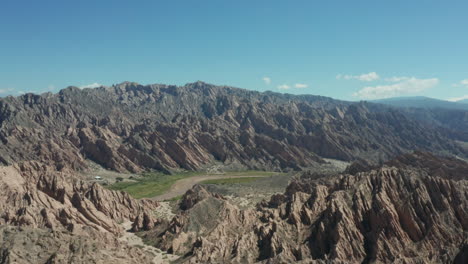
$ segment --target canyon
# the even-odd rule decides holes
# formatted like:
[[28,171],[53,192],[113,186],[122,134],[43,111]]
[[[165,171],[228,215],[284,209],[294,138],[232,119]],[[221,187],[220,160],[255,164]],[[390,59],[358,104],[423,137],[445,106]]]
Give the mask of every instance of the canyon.
[[[347,102],[319,96],[259,92],[198,82],[181,86],[125,82],[113,86],[88,89],[69,87],[57,93],[30,94],[0,98],[0,259],[0,263],[163,263],[169,260],[182,263],[466,263],[468,256],[468,150],[467,111],[462,109],[437,110],[422,108],[402,109],[370,102]],[[197,183],[178,200],[135,199],[123,191],[114,191],[86,176],[93,171],[89,163],[117,173],[140,173],[155,171],[168,174],[184,171],[208,171],[213,165],[227,171],[261,170],[284,172],[284,190],[265,191],[264,199],[241,206],[228,194],[214,191],[223,188]],[[146,245],[131,244],[121,238],[139,236]],[[344,171],[338,164],[349,164]],[[253,184],[252,193],[260,193]]]

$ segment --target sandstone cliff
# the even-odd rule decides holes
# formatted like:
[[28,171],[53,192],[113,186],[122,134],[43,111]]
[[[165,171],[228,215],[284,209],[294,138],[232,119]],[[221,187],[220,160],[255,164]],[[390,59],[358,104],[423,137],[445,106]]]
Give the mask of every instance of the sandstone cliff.
[[72,171],[64,170],[58,172],[55,168],[36,162],[23,162],[15,165],[0,168],[0,263],[91,263],[150,263],[152,259],[147,253],[137,248],[132,248],[116,239],[125,231],[119,223],[131,221],[135,222],[134,227],[143,230],[149,226],[141,226],[138,220],[140,215],[145,215],[147,221],[153,223],[157,222],[152,213],[159,204],[150,200],[135,200],[125,193],[106,190],[96,183],[87,183],[79,179],[81,177]]
[[[276,263],[447,263],[466,260],[468,231],[468,163],[456,160],[439,158],[429,154],[417,153],[388,162],[396,166],[386,165],[349,174],[342,174],[330,177],[307,173],[291,183],[284,194],[274,195],[271,200],[260,203],[256,209],[241,210],[218,195],[209,193],[200,186],[185,195],[182,202],[182,212],[169,223],[163,223],[147,234],[147,239],[152,239],[156,245],[175,253],[185,256],[185,261],[191,263],[205,262],[216,263],[251,263],[255,262]],[[445,168],[440,170],[434,170],[430,167]],[[423,165],[430,162],[431,167]]]
[[0,224],[10,224],[19,226],[42,227],[60,230],[67,230],[78,234],[83,227],[90,227],[98,231],[103,231],[118,234],[123,231],[117,222],[134,221],[140,213],[152,210],[157,207],[157,203],[149,200],[135,200],[125,193],[107,190],[96,183],[89,183],[79,180],[79,176],[70,171],[58,172],[46,165],[35,162],[26,162],[13,166],[0,168],[0,219]]

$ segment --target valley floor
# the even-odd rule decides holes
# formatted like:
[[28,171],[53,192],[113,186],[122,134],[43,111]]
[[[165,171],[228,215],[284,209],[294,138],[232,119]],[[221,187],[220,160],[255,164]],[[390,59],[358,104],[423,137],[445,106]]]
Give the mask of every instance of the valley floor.
[[210,175],[196,176],[183,179],[177,181],[172,185],[168,191],[163,194],[151,198],[157,201],[163,201],[172,199],[181,196],[190,189],[196,184],[211,180],[232,179],[240,179],[245,178],[243,179],[262,178],[267,176],[257,175]]

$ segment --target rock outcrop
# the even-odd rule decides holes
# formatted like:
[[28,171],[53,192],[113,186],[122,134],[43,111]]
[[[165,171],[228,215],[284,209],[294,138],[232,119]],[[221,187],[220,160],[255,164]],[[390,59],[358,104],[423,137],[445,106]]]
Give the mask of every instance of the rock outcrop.
[[79,176],[71,171],[58,172],[52,167],[36,162],[25,162],[14,166],[0,167],[0,224],[9,224],[17,226],[26,226],[40,228],[48,228],[54,230],[67,230],[73,233],[81,234],[84,228],[91,228],[96,231],[107,232],[117,235],[123,231],[118,223],[126,221],[136,221],[138,214],[148,214],[157,207],[158,203],[150,200],[135,200],[126,193],[107,190],[96,183],[89,183],[79,180]]
[[[256,262],[271,263],[448,263],[465,259],[468,233],[468,164],[460,160],[440,158],[432,155],[419,152],[398,158],[381,167],[328,177],[307,173],[290,184],[284,194],[274,195],[271,200],[260,203],[256,209],[241,210],[221,197],[198,189],[199,197],[187,193],[181,203],[185,209],[169,223],[161,224],[147,234],[147,239],[152,239],[156,245],[171,252],[183,255],[187,263],[252,263]],[[427,157],[431,159],[430,166],[425,166]],[[447,170],[433,170],[436,166]]]
[[[267,92],[263,93],[197,82],[180,87],[168,85],[144,85],[127,83],[93,89],[67,88],[56,94],[27,94],[17,97],[0,98],[0,165],[0,203],[0,263],[90,263],[146,263],[150,260],[145,252],[125,245],[117,239],[126,228],[143,233],[160,248],[182,256],[185,261],[193,263],[278,263],[289,262],[320,263],[361,263],[382,262],[415,263],[464,261],[467,255],[468,205],[468,164],[454,158],[442,158],[423,152],[401,156],[380,166],[374,166],[391,157],[417,149],[468,158],[468,150],[462,141],[466,138],[465,126],[433,116],[420,118],[413,113],[366,102],[350,103],[317,96],[297,96]],[[125,193],[107,190],[97,184],[83,181],[77,171],[87,169],[90,159],[106,168],[120,172],[165,171],[176,169],[196,170],[216,162],[235,168],[278,170],[300,170],[325,162],[324,158],[359,162],[352,165],[343,174],[331,176],[307,173],[290,184],[284,194],[278,194],[250,209],[240,209],[223,196],[207,191],[199,184],[185,194],[180,204],[180,212],[170,222],[155,218],[152,212],[159,204],[149,200],[135,200]],[[457,120],[466,120],[466,112],[457,112]]]
[[117,241],[112,235],[100,233],[97,237],[92,235],[92,232],[85,236],[58,231],[51,231],[45,229],[26,227],[0,226],[0,264],[7,264],[12,263],[19,264],[42,263],[46,264],[63,263],[85,264],[92,263],[123,263],[134,264],[151,263],[153,257],[147,254],[140,249],[135,247],[131,247]]
[[168,85],[142,85],[128,82],[108,87],[92,89],[67,88],[56,94],[47,93],[42,95],[26,94],[19,97],[0,98],[0,163],[7,164],[33,160],[52,165],[58,168],[86,169],[85,159],[90,159],[111,170],[137,172],[148,169],[164,171],[175,168],[194,170],[216,161],[247,168],[277,170],[293,169],[298,170],[326,158],[349,160],[360,158],[375,161],[385,160],[392,156],[416,149],[457,154],[466,156],[468,152],[452,140],[454,132],[438,126],[419,122],[397,109],[369,103],[350,103],[317,96],[295,96],[268,92],[262,93],[229,87],[216,86],[200,82],[190,84],[180,87]]
[[152,228],[156,220],[152,213],[159,203],[149,200],[137,200],[132,198],[126,193],[107,190],[96,183],[89,183],[81,180],[79,175],[72,171],[65,169],[59,172],[53,167],[35,161],[31,161],[0,168],[0,263],[125,263],[151,263],[154,257],[146,251],[128,245],[118,240],[125,230],[120,223],[135,221],[134,226],[139,226],[141,216],[145,216],[141,230]]

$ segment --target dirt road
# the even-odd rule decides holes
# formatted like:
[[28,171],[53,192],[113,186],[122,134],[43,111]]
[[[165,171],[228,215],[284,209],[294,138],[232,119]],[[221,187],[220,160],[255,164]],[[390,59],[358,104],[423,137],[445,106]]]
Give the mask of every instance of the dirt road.
[[260,178],[266,176],[246,175],[241,175],[243,176],[237,175],[205,175],[201,176],[196,176],[182,179],[175,182],[167,192],[161,195],[153,197],[152,199],[158,201],[162,201],[170,199],[185,194],[185,192],[191,188],[196,184],[206,180],[218,179],[239,178],[245,178],[256,177]]

